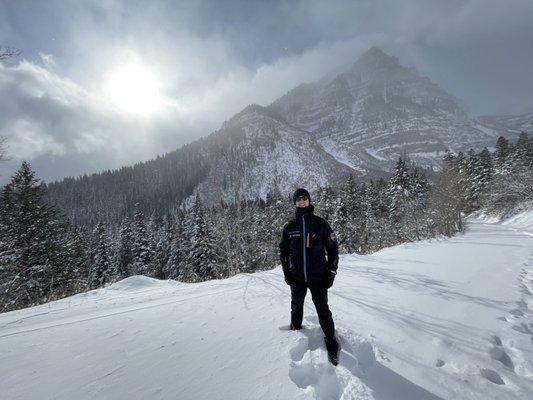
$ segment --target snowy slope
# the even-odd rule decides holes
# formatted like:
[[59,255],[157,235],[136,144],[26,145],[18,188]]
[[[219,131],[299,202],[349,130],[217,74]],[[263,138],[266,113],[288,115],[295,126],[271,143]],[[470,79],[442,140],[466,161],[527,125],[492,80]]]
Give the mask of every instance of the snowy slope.
[[2,399],[371,399],[533,399],[533,238],[528,230],[533,224],[533,212],[517,217],[518,225],[470,220],[467,233],[448,239],[436,239],[392,247],[368,256],[341,255],[338,280],[330,291],[330,303],[343,348],[339,366],[335,369],[327,361],[315,312],[309,296],[306,301],[305,331],[297,332],[285,330],[289,320],[289,290],[283,281],[280,266],[272,271],[240,275],[224,280],[192,284],[158,281],[143,277],[132,277],[108,287],[40,306],[0,315],[0,391]]

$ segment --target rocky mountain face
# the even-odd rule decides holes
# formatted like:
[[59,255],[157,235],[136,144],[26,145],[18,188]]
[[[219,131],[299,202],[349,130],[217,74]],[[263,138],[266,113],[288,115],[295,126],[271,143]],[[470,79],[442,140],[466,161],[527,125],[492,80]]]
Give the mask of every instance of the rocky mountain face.
[[214,157],[212,167],[206,178],[197,188],[204,198],[215,201],[221,198],[228,200],[259,195],[265,197],[269,189],[278,188],[284,192],[290,191],[297,186],[304,186],[311,189],[328,184],[332,185],[350,173],[358,177],[376,177],[384,175],[393,168],[399,156],[408,155],[411,160],[425,168],[437,168],[445,151],[449,149],[455,151],[494,146],[498,133],[470,116],[462,103],[413,69],[401,66],[397,59],[374,47],[365,53],[345,72],[332,79],[301,85],[266,107],[252,104],[225,123],[217,135],[229,138],[239,138],[228,155]]
[[223,124],[222,128],[213,135],[217,137],[218,145],[209,149],[210,166],[206,177],[196,189],[207,202],[216,203],[221,199],[232,202],[239,199],[252,198],[258,196],[265,198],[269,191],[279,190],[283,193],[292,192],[297,185],[312,189],[333,184],[353,173],[352,169],[337,160],[319,145],[312,134],[290,124],[270,109],[257,105],[250,105]]
[[321,146],[338,160],[366,175],[370,169],[390,170],[400,155],[407,155],[420,166],[429,167],[438,165],[445,150],[459,151],[494,144],[498,133],[470,116],[462,103],[425,77],[421,76],[416,69],[403,67],[396,57],[389,56],[375,46],[362,55],[348,70],[330,81],[300,85],[268,106],[279,113],[291,124],[313,134]]

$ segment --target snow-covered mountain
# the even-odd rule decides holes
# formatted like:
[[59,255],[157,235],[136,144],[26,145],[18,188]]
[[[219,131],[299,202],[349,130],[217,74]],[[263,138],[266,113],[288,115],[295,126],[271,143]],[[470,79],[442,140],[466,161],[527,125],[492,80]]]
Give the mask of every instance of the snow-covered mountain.
[[420,166],[428,168],[439,165],[446,149],[455,151],[481,148],[494,145],[499,134],[468,114],[466,107],[458,100],[412,68],[402,67],[397,58],[388,55],[374,46],[366,52],[345,72],[333,78],[299,86],[268,106],[251,105],[224,123],[221,129],[211,136],[218,136],[217,141],[231,141],[230,149],[221,155],[214,150],[208,158],[211,166],[206,179],[195,189],[211,202],[217,202],[221,197],[232,201],[238,192],[243,197],[265,196],[274,186],[287,193],[297,186],[304,186],[312,190],[318,186],[333,185],[351,173],[357,176],[377,177],[390,171],[400,155],[407,155]]
[[401,155],[406,154],[420,166],[429,167],[440,164],[443,153],[446,149],[455,151],[494,145],[498,133],[469,115],[466,106],[426,77],[420,75],[415,68],[404,68],[395,57],[387,55],[377,47],[372,47],[359,58],[348,70],[331,80],[323,80],[317,83],[303,84],[272,103],[270,107],[283,116],[291,124],[314,134],[320,144],[339,160],[359,170],[381,169],[389,170]]
[[268,106],[251,105],[226,122],[213,136],[219,136],[218,140],[233,140],[229,151],[220,156],[214,152],[209,158],[211,167],[206,179],[195,189],[211,202],[217,202],[220,197],[230,200],[236,198],[235,193],[242,193],[245,197],[264,196],[275,186],[285,192],[302,185],[312,190],[318,186],[333,185],[350,173],[359,176],[377,177],[391,170],[400,155],[407,155],[420,166],[428,168],[439,165],[446,149],[455,151],[481,148],[494,145],[498,136],[497,131],[487,127],[469,115],[465,105],[413,69],[401,66],[397,58],[388,55],[374,46],[362,55],[348,70],[332,79],[323,79],[316,83],[302,84]]
[[287,331],[290,314],[290,293],[279,266],[273,270],[192,284],[133,276],[110,286],[31,308],[0,314],[0,398],[14,400],[53,399],[178,399],[184,400],[247,399],[377,399],[382,400],[533,399],[533,214],[528,211],[502,224],[480,219],[469,219],[465,234],[394,246],[370,255],[341,255],[336,282],[329,292],[329,301],[342,348],[339,365],[335,368],[328,362],[311,296],[306,299],[303,331]]
[[324,78],[317,82],[300,85],[268,106],[250,105],[224,123],[219,130],[156,159],[78,179],[69,179],[49,185],[49,193],[53,200],[74,219],[92,222],[111,218],[117,223],[136,202],[146,211],[164,213],[200,192],[208,203],[215,204],[222,198],[228,201],[265,197],[269,190],[279,189],[286,195],[302,185],[312,191],[319,186],[334,185],[351,173],[355,176],[369,178],[387,177],[400,155],[407,155],[420,166],[430,168],[438,166],[446,149],[454,151],[493,147],[499,135],[509,131],[499,125],[471,117],[462,103],[412,68],[403,67],[397,59],[374,47],[361,56],[348,70],[333,78]]
[[289,124],[281,117],[267,108],[257,105],[250,105],[223,124],[222,128],[212,136],[220,146],[209,147],[209,168],[205,178],[196,189],[208,203],[217,203],[222,198],[227,201],[258,196],[265,198],[269,190],[276,188],[285,193],[291,193],[297,184],[313,190],[318,187],[336,183],[341,179],[345,179],[353,170],[337,160],[320,146],[312,134]]

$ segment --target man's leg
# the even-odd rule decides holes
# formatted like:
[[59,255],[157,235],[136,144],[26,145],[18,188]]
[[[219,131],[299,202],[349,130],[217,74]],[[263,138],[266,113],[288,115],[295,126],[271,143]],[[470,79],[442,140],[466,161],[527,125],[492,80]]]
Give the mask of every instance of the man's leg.
[[307,290],[306,285],[301,283],[294,283],[290,286],[291,288],[291,325],[298,329],[301,328],[303,317],[303,310],[304,302]]
[[328,306],[327,289],[319,285],[314,285],[310,286],[311,293],[313,302],[316,308],[319,320],[320,325],[323,331],[326,338],[333,338],[335,331],[334,320],[333,322],[332,314]]

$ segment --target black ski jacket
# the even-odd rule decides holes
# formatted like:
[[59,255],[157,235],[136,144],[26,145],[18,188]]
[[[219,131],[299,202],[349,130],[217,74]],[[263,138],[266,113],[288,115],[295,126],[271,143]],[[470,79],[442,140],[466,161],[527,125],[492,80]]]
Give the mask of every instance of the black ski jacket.
[[[314,206],[310,205],[305,208],[296,208],[295,218],[284,225],[280,245],[280,259],[284,273],[289,275],[293,280],[310,283],[316,283],[321,282],[327,270],[336,271],[338,266],[338,245],[336,237],[326,220],[313,214]],[[327,251],[327,261],[325,256]]]

